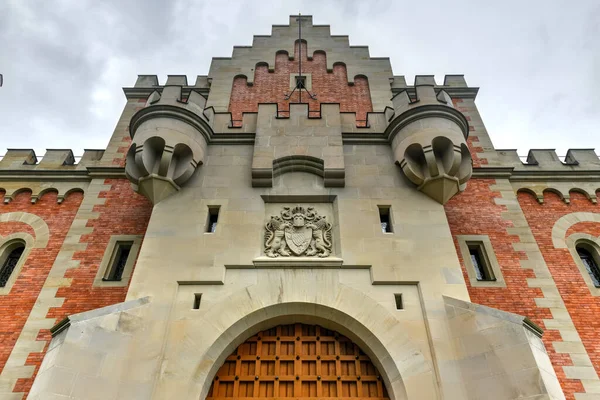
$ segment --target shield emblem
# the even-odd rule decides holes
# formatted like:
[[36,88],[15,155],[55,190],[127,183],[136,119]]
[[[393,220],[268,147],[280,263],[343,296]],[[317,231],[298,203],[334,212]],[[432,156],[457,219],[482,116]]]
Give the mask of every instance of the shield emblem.
[[312,239],[312,229],[305,226],[301,226],[303,227],[287,228],[285,231],[285,236],[287,245],[290,250],[297,256],[299,256],[305,252],[310,244]]

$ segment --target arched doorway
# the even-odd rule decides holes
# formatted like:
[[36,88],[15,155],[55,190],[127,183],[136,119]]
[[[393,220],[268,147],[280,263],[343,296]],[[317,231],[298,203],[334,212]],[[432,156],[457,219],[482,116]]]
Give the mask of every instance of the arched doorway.
[[388,394],[380,374],[367,355],[354,343],[343,335],[316,325],[293,324],[278,326],[261,332],[245,341],[226,359],[213,380],[207,399],[212,400],[252,398],[272,399],[293,397],[297,399],[307,400],[323,398],[361,398],[389,400]]

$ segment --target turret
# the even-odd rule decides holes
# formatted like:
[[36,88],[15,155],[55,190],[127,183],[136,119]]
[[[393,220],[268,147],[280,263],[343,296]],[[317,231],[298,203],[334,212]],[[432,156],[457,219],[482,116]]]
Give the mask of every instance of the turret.
[[203,112],[206,101],[204,97],[195,91],[191,92],[187,101],[183,101],[181,95],[182,86],[165,86],[161,93],[155,91],[149,97],[145,107],[133,116],[130,123],[130,134],[133,142],[127,154],[126,175],[133,184],[135,190],[144,195],[155,204],[182,188],[198,167],[203,163],[209,138],[212,131]]
[[407,91],[400,92],[393,98],[394,114],[387,129],[388,136],[391,141],[396,162],[410,181],[417,185],[417,189],[443,205],[453,196],[466,188],[466,183],[472,174],[472,159],[466,143],[469,129],[465,116],[455,108],[449,95],[443,89],[436,93],[434,89],[435,82],[432,76],[417,76],[415,81],[416,99],[411,99]]

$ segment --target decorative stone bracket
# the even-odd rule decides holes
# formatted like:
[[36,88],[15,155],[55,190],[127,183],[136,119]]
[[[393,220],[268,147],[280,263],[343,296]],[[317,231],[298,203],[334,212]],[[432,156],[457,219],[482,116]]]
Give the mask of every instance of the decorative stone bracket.
[[391,142],[396,161],[408,179],[416,185],[417,189],[442,204],[464,189],[472,173],[472,159],[466,143],[469,129],[467,121],[463,114],[453,107],[451,97],[443,90],[436,94],[432,82],[422,82],[417,76],[416,86],[417,100],[412,102],[406,92],[401,92],[393,98],[394,110],[395,111],[386,133]]
[[203,113],[206,100],[199,94],[192,91],[186,103],[181,100],[181,86],[165,86],[161,94],[154,92],[148,100],[146,107],[134,115],[130,124],[130,131],[133,142],[127,154],[126,174],[138,192],[143,194],[155,204],[179,190],[189,179],[204,159],[209,139],[212,131]]

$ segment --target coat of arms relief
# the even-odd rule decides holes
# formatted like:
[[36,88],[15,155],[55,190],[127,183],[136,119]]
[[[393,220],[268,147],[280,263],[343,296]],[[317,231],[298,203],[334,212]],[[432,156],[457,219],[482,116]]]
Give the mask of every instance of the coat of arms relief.
[[332,225],[327,221],[325,216],[320,216],[313,207],[306,207],[297,206],[295,207],[284,207],[279,216],[271,216],[270,221],[266,224],[265,241],[265,254],[269,257],[289,256],[328,257],[331,253],[332,241],[332,237],[331,233]]

